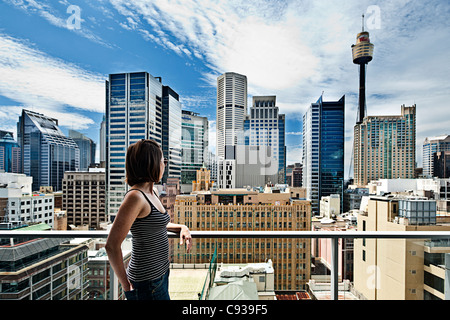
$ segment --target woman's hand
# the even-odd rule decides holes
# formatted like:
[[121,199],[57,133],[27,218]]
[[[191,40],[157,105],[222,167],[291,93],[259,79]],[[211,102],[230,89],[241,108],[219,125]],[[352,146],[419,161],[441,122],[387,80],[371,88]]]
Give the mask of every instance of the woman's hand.
[[125,286],[122,286],[123,291],[130,291],[134,290],[134,289],[131,283],[130,282],[130,281],[127,282],[123,285]]
[[189,228],[187,226],[183,225],[181,226],[180,237],[180,245],[184,244],[183,243],[183,240],[185,240],[187,248],[187,253],[189,253],[192,245],[192,239]]

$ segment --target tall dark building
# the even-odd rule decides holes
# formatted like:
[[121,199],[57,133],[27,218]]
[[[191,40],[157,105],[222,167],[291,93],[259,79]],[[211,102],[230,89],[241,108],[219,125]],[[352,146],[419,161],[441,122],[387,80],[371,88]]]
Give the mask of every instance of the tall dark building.
[[106,173],[107,212],[113,220],[128,188],[125,179],[125,167],[126,151],[129,145],[141,139],[153,139],[162,146],[162,87],[161,78],[154,77],[146,72],[110,74],[106,84],[106,135],[105,139]]
[[69,130],[69,137],[73,139],[78,146],[80,150],[80,171],[88,171],[89,166],[95,163],[96,143],[85,135],[81,133],[74,130]]
[[33,177],[32,191],[38,191],[41,186],[52,186],[54,191],[58,191],[62,190],[62,181],[65,171],[78,171],[80,158],[79,148],[72,138],[66,137],[58,127],[58,120],[29,110],[22,110],[22,114],[19,118],[18,127],[18,142],[21,148],[21,166],[25,175]]
[[4,131],[0,130],[0,169],[6,172],[21,173],[21,167],[20,162],[21,156],[20,147],[13,137],[13,132]]
[[433,177],[446,178],[450,178],[450,151],[440,151],[442,152],[438,152],[434,153],[434,164]]
[[313,214],[319,214],[320,210],[319,203],[322,196],[328,196],[332,194],[339,194],[342,202],[342,198],[344,175],[344,155],[345,95],[339,101],[324,102],[321,96],[316,103],[312,103],[303,117],[303,186],[306,190],[307,199],[311,200]]
[[178,94],[169,86],[163,86],[162,95],[162,148],[164,156],[168,160],[168,164],[165,170],[162,180],[163,183],[167,182],[167,178],[175,178],[181,181],[181,149],[182,127],[181,116],[182,112]]

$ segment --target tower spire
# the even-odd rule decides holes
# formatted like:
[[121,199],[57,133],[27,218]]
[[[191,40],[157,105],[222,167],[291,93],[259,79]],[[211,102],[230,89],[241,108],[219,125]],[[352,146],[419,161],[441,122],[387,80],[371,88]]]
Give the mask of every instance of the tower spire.
[[369,32],[364,31],[364,14],[362,14],[362,32],[358,33],[356,39],[356,44],[352,45],[352,49],[353,63],[359,65],[360,73],[359,100],[359,106],[358,110],[357,123],[361,123],[362,122],[366,112],[365,93],[365,73],[366,65],[372,60],[373,56],[373,51],[374,45],[370,41],[369,36]]
[[362,14],[362,32],[364,32],[364,14]]

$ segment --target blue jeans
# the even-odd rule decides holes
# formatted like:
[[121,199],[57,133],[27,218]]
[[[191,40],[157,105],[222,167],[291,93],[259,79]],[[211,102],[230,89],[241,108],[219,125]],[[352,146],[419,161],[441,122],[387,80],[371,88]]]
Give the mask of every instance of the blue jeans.
[[168,281],[169,277],[169,269],[164,275],[157,279],[153,280],[149,280],[137,282],[131,282],[133,290],[124,292],[127,300],[170,300],[169,291],[168,289],[169,285]]

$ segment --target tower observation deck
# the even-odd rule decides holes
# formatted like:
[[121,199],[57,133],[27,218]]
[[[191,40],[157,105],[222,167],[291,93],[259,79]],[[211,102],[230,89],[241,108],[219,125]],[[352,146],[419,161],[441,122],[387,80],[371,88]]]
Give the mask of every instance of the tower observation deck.
[[372,60],[373,56],[374,45],[370,41],[369,36],[369,32],[364,31],[364,15],[362,15],[363,22],[362,25],[362,32],[358,33],[356,37],[356,44],[352,45],[352,51],[353,63],[360,65],[360,74],[359,97],[359,104],[357,120],[356,122],[357,124],[362,122],[366,114],[365,89],[365,77],[366,65]]

